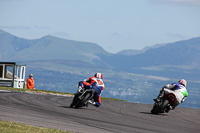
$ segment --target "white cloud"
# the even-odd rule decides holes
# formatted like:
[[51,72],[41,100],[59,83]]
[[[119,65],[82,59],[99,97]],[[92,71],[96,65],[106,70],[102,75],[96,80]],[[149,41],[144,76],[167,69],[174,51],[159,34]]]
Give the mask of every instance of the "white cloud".
[[0,29],[6,29],[19,30],[26,30],[35,29],[48,30],[50,29],[50,27],[44,26],[32,26],[34,27],[28,26],[18,25],[14,25],[4,26],[0,25]]
[[178,34],[177,32],[177,34],[173,33],[168,33],[165,35],[172,38],[181,39],[181,40],[189,38],[188,36],[182,34]]
[[152,2],[159,3],[175,4],[178,5],[187,5],[185,6],[189,5],[192,6],[190,5],[195,6],[200,6],[200,0],[151,0]]
[[63,31],[59,32],[56,32],[50,35],[63,38],[66,38],[70,36],[71,35],[65,32],[61,32]]
[[20,30],[29,30],[31,28],[27,26],[17,25],[13,25],[11,26],[0,26],[0,29],[7,29]]
[[35,26],[32,28],[38,29],[49,30],[50,28],[51,27],[43,26]]
[[117,88],[119,89],[112,90],[108,93],[112,94],[110,95],[123,97],[130,96],[137,96],[141,94],[135,92],[134,89],[128,88]]

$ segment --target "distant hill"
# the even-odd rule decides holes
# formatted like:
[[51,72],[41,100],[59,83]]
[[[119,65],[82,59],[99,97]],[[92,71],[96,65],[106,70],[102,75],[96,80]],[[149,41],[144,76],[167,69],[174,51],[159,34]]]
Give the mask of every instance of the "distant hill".
[[157,45],[149,46],[146,47],[141,50],[137,50],[129,49],[120,51],[117,53],[115,54],[122,55],[127,55],[128,56],[140,54],[146,52],[148,50],[161,47],[162,46],[167,45],[165,44],[155,44]]
[[30,40],[19,38],[1,30],[0,31],[0,60],[5,61],[22,61],[26,62],[37,61],[46,61],[57,60],[62,61],[68,64],[76,62],[81,62],[81,64],[88,64],[88,66],[93,66],[101,68],[109,68],[128,71],[135,68],[147,67],[164,66],[186,67],[195,68],[200,68],[200,37],[194,38],[188,40],[184,40],[172,43],[164,44],[160,44],[145,48],[139,51],[133,50],[125,50],[121,51],[116,54],[112,54],[107,52],[103,48],[98,45],[93,43],[76,41],[59,38],[52,36],[46,36],[39,39]]
[[101,47],[96,44],[87,42],[82,42],[70,40],[63,39],[52,36],[46,36],[39,39],[30,40],[19,38],[8,33],[0,30],[0,60],[9,61],[25,61],[23,62],[30,61],[52,60],[59,60],[80,61],[91,64],[99,64],[103,66],[110,66],[104,62],[101,58],[100,56],[103,55],[109,55],[109,53],[107,52]]
[[14,55],[24,49],[26,49],[32,46],[35,42],[36,41],[30,41],[26,39],[19,38],[8,33],[1,30],[0,31],[0,48],[1,46],[0,51],[0,60],[8,60],[14,56],[16,56]]
[[108,57],[103,58],[115,66],[118,66],[118,68],[123,68],[142,67],[161,66],[167,66],[165,65],[172,66],[185,66],[199,68],[200,66],[200,37],[191,39],[188,40],[180,41],[163,45],[160,46],[155,48],[151,48],[144,51],[143,52],[132,55],[127,55],[119,53],[114,55],[111,55],[110,58]]
[[30,40],[19,38],[1,30],[0,31],[0,60],[5,61],[48,61],[55,60],[72,62],[77,62],[81,61],[97,67],[111,68],[123,70],[141,67],[164,66],[186,66],[190,67],[199,68],[200,66],[200,37],[189,39],[167,44],[161,44],[150,47],[147,47],[140,51],[130,50],[126,50],[113,54],[109,53],[102,48],[98,45],[93,43],[76,41],[59,38],[52,36],[46,36],[39,39]]

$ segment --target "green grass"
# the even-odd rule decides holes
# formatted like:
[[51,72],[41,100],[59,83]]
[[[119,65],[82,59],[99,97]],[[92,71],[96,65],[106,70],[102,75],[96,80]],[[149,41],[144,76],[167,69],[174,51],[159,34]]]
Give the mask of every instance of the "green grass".
[[118,101],[127,101],[125,100],[118,99],[112,98],[110,98],[102,97],[103,100],[107,100]]
[[36,127],[31,126],[22,124],[20,123],[5,121],[0,120],[0,132],[3,133],[71,133],[69,132],[63,131],[55,129],[48,128]]
[[5,87],[0,87],[0,90],[9,90],[23,92],[27,92],[42,93],[55,94],[70,95],[74,95],[70,93],[61,92],[53,91],[44,90],[34,89],[23,89],[19,88]]

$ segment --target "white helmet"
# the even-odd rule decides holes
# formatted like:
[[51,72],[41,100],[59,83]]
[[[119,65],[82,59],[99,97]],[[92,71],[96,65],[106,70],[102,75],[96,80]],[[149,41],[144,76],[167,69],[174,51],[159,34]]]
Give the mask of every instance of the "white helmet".
[[103,79],[103,75],[101,73],[97,73],[93,76],[97,78]]

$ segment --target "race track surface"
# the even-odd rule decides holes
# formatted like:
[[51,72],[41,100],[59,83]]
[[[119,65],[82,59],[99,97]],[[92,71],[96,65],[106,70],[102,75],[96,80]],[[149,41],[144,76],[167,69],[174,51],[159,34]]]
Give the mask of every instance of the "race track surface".
[[69,106],[73,98],[73,97],[51,95],[33,94],[29,93],[11,92],[0,91],[0,120],[14,121],[30,125],[41,127],[46,127],[53,128],[80,133],[122,133],[161,133],[159,132],[168,133],[200,133],[200,109],[195,109],[178,107],[174,110],[167,114],[157,115],[153,115],[149,113],[153,105],[141,104],[125,102],[103,100],[102,105],[98,108],[90,105],[89,107],[80,109],[75,109],[69,108]]

